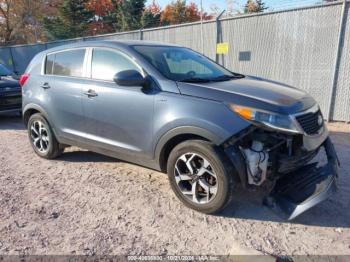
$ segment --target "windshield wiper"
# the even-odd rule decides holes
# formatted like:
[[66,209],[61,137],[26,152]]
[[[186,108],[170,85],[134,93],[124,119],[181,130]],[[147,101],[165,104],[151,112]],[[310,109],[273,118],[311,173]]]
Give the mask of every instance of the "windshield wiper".
[[201,83],[210,82],[211,80],[212,79],[198,78],[187,78],[189,79],[184,79],[179,81],[179,82],[183,82],[196,83]]
[[209,79],[212,81],[227,81],[233,79],[242,78],[245,76],[243,75],[238,74],[236,75],[223,75],[213,78]]
[[235,74],[233,75],[221,75],[217,77],[211,78],[200,78],[196,77],[180,80],[178,81],[181,82],[198,83],[216,82],[223,81],[227,81],[233,79],[243,78],[246,76],[239,74]]

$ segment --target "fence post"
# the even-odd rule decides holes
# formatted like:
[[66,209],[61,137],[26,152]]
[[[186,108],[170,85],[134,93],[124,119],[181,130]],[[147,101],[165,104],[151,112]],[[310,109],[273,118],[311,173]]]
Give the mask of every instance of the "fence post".
[[345,29],[346,24],[346,8],[347,0],[343,0],[342,9],[340,20],[339,27],[338,39],[335,59],[334,64],[334,68],[332,82],[331,90],[329,96],[329,101],[327,111],[327,116],[326,121],[330,121],[332,117],[332,112],[334,108],[333,98],[335,94],[337,86],[341,56],[343,46]]
[[143,40],[143,28],[142,28],[140,29],[139,30],[139,40]]
[[224,9],[216,18],[215,21],[216,19],[216,43],[215,48],[216,60],[215,58],[216,63],[219,63],[219,55],[218,55],[216,50],[217,46],[217,44],[221,42],[222,40],[222,32],[220,20],[221,17],[225,11]]

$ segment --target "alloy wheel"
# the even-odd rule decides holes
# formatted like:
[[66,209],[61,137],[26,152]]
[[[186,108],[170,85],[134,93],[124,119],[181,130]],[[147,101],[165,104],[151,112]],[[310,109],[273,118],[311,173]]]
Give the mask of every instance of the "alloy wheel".
[[175,168],[174,172],[175,178],[176,183],[182,194],[186,196],[189,200],[197,204],[206,204],[215,198],[218,190],[217,177],[209,161],[202,156],[198,154],[194,153],[185,153],[178,158],[175,164]]
[[30,133],[31,139],[34,146],[40,153],[46,153],[49,149],[50,140],[49,137],[46,125],[41,121],[40,120],[36,120],[31,124]]

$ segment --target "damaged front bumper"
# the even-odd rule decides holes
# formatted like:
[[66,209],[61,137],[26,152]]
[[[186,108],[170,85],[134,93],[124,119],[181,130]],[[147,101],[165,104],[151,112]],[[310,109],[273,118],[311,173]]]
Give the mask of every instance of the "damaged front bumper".
[[327,199],[331,194],[335,192],[337,187],[336,184],[338,173],[339,162],[333,145],[329,136],[322,144],[326,153],[328,162],[325,166],[317,167],[318,163],[314,163],[308,164],[294,171],[283,176],[281,179],[277,180],[276,184],[269,196],[265,199],[264,203],[275,211],[283,215],[285,219],[292,220],[307,210]]

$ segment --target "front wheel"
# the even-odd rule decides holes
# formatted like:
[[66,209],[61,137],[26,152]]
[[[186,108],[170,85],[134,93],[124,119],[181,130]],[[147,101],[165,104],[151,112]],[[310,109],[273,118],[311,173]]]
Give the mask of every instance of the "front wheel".
[[28,124],[27,128],[30,142],[36,154],[42,157],[47,159],[51,159],[55,158],[61,154],[63,150],[62,148],[56,139],[54,134],[48,122],[40,113],[36,113],[29,118]]
[[167,171],[171,186],[177,197],[187,206],[200,212],[207,213],[216,213],[222,210],[230,201],[232,197],[234,186],[233,168],[221,148],[217,147],[209,142],[198,140],[190,140],[179,144],[171,152],[168,160]]

